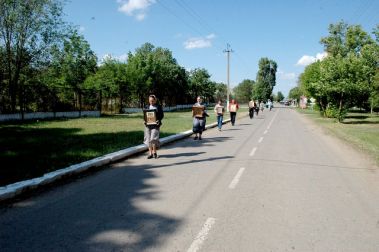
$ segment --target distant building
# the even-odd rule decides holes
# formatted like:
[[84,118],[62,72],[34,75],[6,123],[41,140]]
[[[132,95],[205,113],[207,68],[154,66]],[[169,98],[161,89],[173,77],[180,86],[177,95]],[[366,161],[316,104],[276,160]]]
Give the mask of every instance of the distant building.
[[304,109],[308,108],[307,107],[308,98],[305,96],[301,96],[300,99],[300,108]]

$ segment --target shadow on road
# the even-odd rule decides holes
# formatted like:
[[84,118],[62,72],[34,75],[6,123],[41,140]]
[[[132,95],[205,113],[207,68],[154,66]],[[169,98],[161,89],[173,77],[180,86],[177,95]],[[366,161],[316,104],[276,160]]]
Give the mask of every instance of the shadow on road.
[[[80,179],[79,183],[70,183],[41,194],[29,201],[17,203],[0,212],[0,243],[3,251],[124,251],[142,251],[155,248],[163,243],[167,243],[168,237],[178,229],[183,220],[147,210],[141,206],[139,202],[157,200],[161,197],[159,188],[150,182],[158,177],[153,170],[162,167],[174,169],[183,164],[193,164],[234,158],[231,156],[222,156],[164,164],[124,165],[102,171]],[[179,153],[165,157],[171,158],[183,156],[195,156],[205,152],[196,152],[192,153]],[[223,137],[212,141],[224,141]]]
[[[243,129],[233,128],[228,128],[230,129],[225,129],[222,131],[238,131]],[[238,125],[237,124],[237,126],[238,126]]]
[[33,204],[25,204],[21,207],[15,206],[0,213],[0,243],[3,251],[142,251],[156,246],[163,242],[167,236],[175,231],[181,225],[181,220],[144,210],[135,203],[141,200],[154,200],[159,198],[159,190],[148,182],[157,177],[152,170],[153,166],[147,165],[140,169],[110,169],[83,179],[78,183],[73,183],[57,188],[34,200]]
[[202,140],[194,140],[193,136],[185,140],[181,141],[175,142],[175,144],[170,144],[163,147],[165,149],[184,148],[190,148],[195,147],[200,145],[203,146],[216,146],[218,143],[227,141],[233,139],[233,137],[218,137],[212,136],[208,137],[206,133],[204,133],[203,136]]
[[206,153],[207,152],[189,152],[187,153],[182,153],[170,154],[166,154],[160,155],[160,158],[170,158],[187,157],[191,157]]
[[358,124],[379,124],[379,121],[372,121],[362,120],[358,120],[356,121],[345,121],[341,123],[345,124],[349,124],[353,125]]

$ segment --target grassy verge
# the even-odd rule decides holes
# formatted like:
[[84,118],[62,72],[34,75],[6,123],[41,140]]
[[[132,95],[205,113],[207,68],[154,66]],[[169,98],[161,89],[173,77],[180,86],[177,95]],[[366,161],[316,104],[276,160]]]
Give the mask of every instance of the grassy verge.
[[[142,143],[144,126],[142,114],[106,116],[99,118],[90,118],[70,119],[47,121],[35,121],[22,124],[14,123],[0,124],[0,186],[22,180],[40,176],[45,173],[100,156],[112,152]],[[167,136],[191,129],[192,129],[192,111],[182,111],[166,113],[161,130],[161,137]],[[210,116],[207,120],[207,124],[217,121],[214,113],[210,111]],[[240,117],[246,114],[246,109],[241,109]],[[225,116],[226,120],[230,116]]]
[[362,150],[370,155],[376,160],[376,164],[379,165],[379,116],[366,113],[361,113],[357,112],[349,113],[343,123],[339,123],[334,119],[322,118],[318,111],[307,110],[303,110],[299,109],[298,111],[303,114],[312,119],[320,125],[325,128],[334,135],[350,143],[360,150]]

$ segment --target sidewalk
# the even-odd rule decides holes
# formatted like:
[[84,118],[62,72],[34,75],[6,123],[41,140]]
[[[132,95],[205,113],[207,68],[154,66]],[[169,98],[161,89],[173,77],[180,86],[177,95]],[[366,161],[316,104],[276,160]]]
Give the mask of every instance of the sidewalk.
[[[143,144],[138,145],[115,152],[93,159],[61,169],[45,174],[41,177],[36,178],[18,182],[2,187],[0,187],[0,202],[2,201],[11,199],[24,193],[53,183],[61,179],[70,177],[87,171],[93,168],[103,166],[132,156],[146,151],[148,150],[147,146]],[[183,132],[160,139],[162,146],[173,142],[190,136],[193,134],[192,129],[187,131]],[[217,127],[217,123],[211,123],[213,124],[206,125],[206,129]],[[230,119],[223,121],[223,124],[230,122]]]

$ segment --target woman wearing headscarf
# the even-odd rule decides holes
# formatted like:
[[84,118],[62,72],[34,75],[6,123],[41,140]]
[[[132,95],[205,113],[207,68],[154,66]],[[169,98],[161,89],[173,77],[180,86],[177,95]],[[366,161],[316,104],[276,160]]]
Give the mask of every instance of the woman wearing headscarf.
[[202,98],[199,96],[198,95],[196,103],[193,105],[196,107],[204,106],[204,109],[201,115],[202,116],[194,116],[193,119],[193,131],[195,134],[194,140],[202,140],[202,133],[205,129],[206,121],[206,116],[208,116],[207,112],[203,103],[202,102]]
[[158,149],[160,145],[159,136],[160,131],[160,127],[162,124],[162,120],[164,116],[164,113],[162,108],[161,105],[157,104],[157,99],[155,95],[150,95],[149,98],[149,103],[145,108],[145,109],[150,110],[155,110],[156,114],[156,124],[151,125],[147,125],[145,121],[144,142],[144,144],[148,146],[149,150],[149,154],[147,158],[150,159],[154,157],[154,158],[158,158],[157,151],[157,147]]

